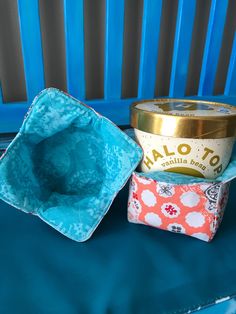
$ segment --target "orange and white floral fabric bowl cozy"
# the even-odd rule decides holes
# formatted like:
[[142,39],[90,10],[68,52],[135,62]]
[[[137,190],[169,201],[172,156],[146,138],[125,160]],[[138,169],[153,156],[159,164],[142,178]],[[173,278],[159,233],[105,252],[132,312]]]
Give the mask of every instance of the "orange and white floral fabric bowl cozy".
[[236,176],[236,157],[234,157],[225,172],[215,181],[173,173],[163,172],[144,173],[134,172],[130,182],[129,198],[128,203],[128,220],[133,223],[138,223],[147,225],[177,233],[185,234],[208,242],[212,240],[222,220],[228,199],[230,183]]

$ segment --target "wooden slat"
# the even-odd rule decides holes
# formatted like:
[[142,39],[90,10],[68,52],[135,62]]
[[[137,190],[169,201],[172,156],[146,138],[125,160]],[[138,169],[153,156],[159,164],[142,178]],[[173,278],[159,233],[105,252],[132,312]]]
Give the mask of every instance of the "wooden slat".
[[0,86],[0,105],[3,104],[3,97],[1,83]]
[[43,58],[41,39],[40,23],[39,8],[38,0],[18,0],[18,11],[20,30],[23,56],[25,76],[26,84],[26,90],[29,102],[45,87],[44,77]]
[[172,65],[169,94],[170,97],[183,97],[185,93],[186,84],[187,80],[188,68],[191,46],[194,21],[196,4],[196,0],[180,0],[178,6],[178,11],[177,16],[176,27]]
[[224,28],[226,15],[227,14],[228,0],[212,0],[208,25],[208,27],[205,46],[200,77],[198,93],[199,96],[209,95],[213,94],[215,78],[219,57],[221,46]]
[[106,32],[105,36],[106,40],[105,47],[105,54],[104,87],[104,95],[105,99],[118,99],[121,97],[122,87],[122,71],[123,49],[124,27],[124,0],[115,1],[113,0],[106,0]]
[[25,115],[28,109],[28,104],[27,102],[23,102],[21,103],[10,103],[4,104],[0,106],[0,134],[5,133],[18,132],[20,127],[22,124]]
[[141,50],[140,59],[139,74],[138,97],[141,98],[152,98],[154,97],[156,77],[156,69],[158,57],[158,47],[159,43],[160,27],[162,8],[162,0],[144,0],[143,11],[142,34]]
[[[136,98],[128,98],[130,99],[116,100],[104,100],[98,99],[89,101],[85,101],[87,105],[93,107],[96,111],[110,119],[118,125],[128,125],[130,120],[129,115],[129,109],[131,104],[138,99]],[[4,104],[0,106],[0,133],[18,132],[20,127],[22,124],[25,114],[27,113],[29,104],[26,102],[19,103],[12,103]]]
[[85,99],[85,70],[84,47],[84,9],[83,0],[64,0],[64,18],[66,54],[66,62],[67,84],[67,89],[70,94],[80,99]]
[[235,32],[234,38],[231,55],[229,64],[227,76],[225,88],[224,94],[228,96],[232,95],[236,95],[236,34]]
[[[134,102],[141,99],[135,98],[129,98],[131,99],[113,100],[104,100],[98,99],[96,100],[86,101],[87,105],[92,107],[98,112],[111,120],[118,125],[129,125],[130,121],[129,112],[130,105]],[[28,109],[28,105],[25,101],[21,103],[15,103],[3,104],[0,108],[0,133],[17,132],[19,129],[23,121],[23,119]],[[186,97],[186,99],[199,99],[213,101],[217,102],[228,103],[234,105],[236,104],[236,96],[231,96],[229,97],[222,95],[218,96],[209,96],[201,97],[197,96],[193,97]]]

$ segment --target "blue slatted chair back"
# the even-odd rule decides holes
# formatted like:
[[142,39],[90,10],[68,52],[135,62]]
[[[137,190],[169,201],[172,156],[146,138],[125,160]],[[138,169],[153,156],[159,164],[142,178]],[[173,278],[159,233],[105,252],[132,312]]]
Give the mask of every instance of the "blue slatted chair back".
[[[104,82],[104,99],[86,101],[85,97],[86,93],[84,39],[84,0],[64,0],[64,20],[66,63],[67,91],[75,97],[87,103],[119,125],[127,125],[129,121],[129,106],[135,99],[154,98],[156,77],[156,69],[159,49],[160,25],[163,4],[161,0],[143,0],[143,9],[138,88],[137,98],[122,99],[122,71],[123,57],[125,0],[106,0],[105,29]],[[14,132],[18,130],[25,114],[35,95],[45,88],[44,69],[40,24],[39,5],[38,0],[18,0],[18,13],[25,75],[27,98],[27,102],[9,103],[4,103],[0,90],[0,132]],[[224,95],[213,96],[213,91],[227,11],[228,0],[212,0],[208,22],[203,58],[201,66],[198,94],[193,96],[221,101],[236,104],[236,34],[234,38],[225,86]],[[172,62],[169,90],[169,97],[184,97],[185,93],[188,74],[191,46],[196,8],[196,0],[179,0],[178,5]]]

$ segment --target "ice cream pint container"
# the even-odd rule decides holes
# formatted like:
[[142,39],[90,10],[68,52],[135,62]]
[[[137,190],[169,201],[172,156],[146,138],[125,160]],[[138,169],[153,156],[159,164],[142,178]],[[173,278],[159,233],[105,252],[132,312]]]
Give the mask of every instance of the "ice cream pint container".
[[142,148],[145,153],[140,165],[141,172],[160,171],[165,171],[181,173],[194,176],[211,179],[217,178],[226,168],[230,160],[234,144],[236,133],[236,107],[225,104],[198,100],[166,99],[154,99],[133,103],[131,107],[131,126],[134,128],[135,138]]

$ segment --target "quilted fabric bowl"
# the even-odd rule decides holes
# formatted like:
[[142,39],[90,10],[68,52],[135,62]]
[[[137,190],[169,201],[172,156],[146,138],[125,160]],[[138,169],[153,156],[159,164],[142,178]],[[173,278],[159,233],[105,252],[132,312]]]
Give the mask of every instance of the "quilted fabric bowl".
[[236,176],[236,158],[235,156],[223,174],[215,180],[208,180],[174,173],[162,172],[156,172],[144,173],[134,172],[131,179],[128,206],[128,220],[133,223],[138,223],[177,233],[184,234],[206,241],[212,240],[222,220],[228,199],[230,183]]
[[92,109],[75,99],[56,89],[51,88],[43,91],[35,99],[19,132],[1,158],[0,163],[0,198],[24,212],[36,215],[63,234],[76,241],[84,241],[89,238],[108,210],[117,193],[124,185],[142,157],[142,151],[137,144],[106,118],[99,115]]

